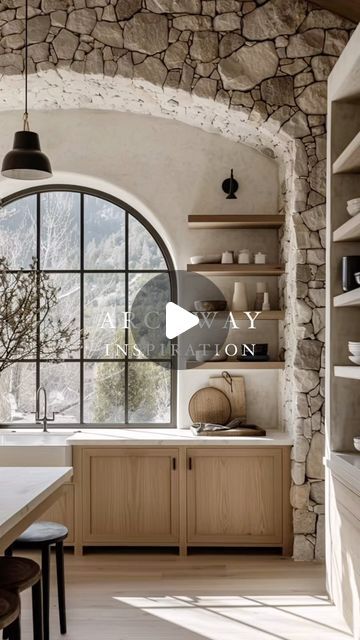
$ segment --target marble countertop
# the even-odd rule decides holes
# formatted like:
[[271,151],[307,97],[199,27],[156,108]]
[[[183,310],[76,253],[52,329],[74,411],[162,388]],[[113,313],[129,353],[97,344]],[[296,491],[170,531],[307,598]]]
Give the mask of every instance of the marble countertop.
[[289,434],[277,431],[268,431],[265,437],[196,436],[188,429],[181,429],[133,428],[131,429],[105,429],[81,430],[81,432],[75,433],[67,439],[67,443],[73,445],[99,445],[124,446],[128,445],[181,446],[181,445],[192,446],[226,445],[231,446],[235,445],[248,446],[290,446],[293,440]]
[[14,527],[28,514],[35,509],[47,498],[72,477],[73,471],[72,467],[0,467],[0,538],[6,534]]

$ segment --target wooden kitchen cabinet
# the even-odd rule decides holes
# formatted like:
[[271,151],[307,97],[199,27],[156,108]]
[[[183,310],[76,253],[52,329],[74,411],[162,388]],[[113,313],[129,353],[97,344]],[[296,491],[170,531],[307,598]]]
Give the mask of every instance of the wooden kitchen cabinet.
[[289,546],[289,498],[288,453],[287,449],[266,447],[260,448],[228,448],[199,447],[187,450],[187,545],[195,546],[281,546],[286,554]]
[[82,544],[131,545],[167,546],[179,544],[179,511],[178,450],[166,447],[152,448],[100,448],[82,449]]
[[68,528],[69,534],[64,544],[73,545],[75,540],[74,527],[74,485],[70,483],[64,486],[64,491],[62,495],[41,517],[41,521],[51,521],[63,524]]

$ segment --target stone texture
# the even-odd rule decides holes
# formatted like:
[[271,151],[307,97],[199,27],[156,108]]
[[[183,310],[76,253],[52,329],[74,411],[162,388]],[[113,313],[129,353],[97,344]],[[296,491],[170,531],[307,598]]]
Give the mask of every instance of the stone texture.
[[165,54],[164,61],[165,64],[168,69],[182,68],[184,62],[188,54],[188,44],[184,42],[176,42],[168,47]]
[[200,78],[197,82],[193,90],[193,94],[198,97],[204,99],[209,99],[214,100],[216,95],[217,85],[217,81],[207,78]]
[[194,16],[189,15],[185,16],[176,17],[173,21],[173,26],[181,31],[187,30],[192,31],[199,31],[204,30],[206,31],[211,30],[212,24],[211,18],[207,16]]
[[310,486],[310,496],[311,500],[318,504],[324,504],[325,502],[325,483],[322,481],[315,481],[317,482],[312,482]]
[[326,163],[325,159],[319,162],[314,166],[310,176],[310,184],[312,189],[322,195],[326,196]]
[[311,61],[311,65],[314,73],[315,81],[326,81],[331,71],[337,60],[337,57],[331,56],[319,55],[314,57]]
[[135,66],[134,71],[134,78],[147,81],[147,82],[162,85],[166,79],[167,71],[165,66],[160,59],[153,57],[148,57],[142,63]]
[[295,462],[293,462],[291,468],[291,474],[293,482],[296,485],[303,485],[305,481],[305,463]]
[[339,28],[340,29],[353,29],[353,23],[346,19],[341,16],[331,12],[324,9],[315,9],[308,14],[305,20],[300,27],[300,31],[305,31],[312,28],[319,27],[325,29]]
[[79,43],[79,38],[75,34],[63,28],[55,38],[52,43],[55,51],[58,58],[65,60],[72,59],[77,48]]
[[104,71],[104,67],[103,58],[100,49],[94,49],[86,56],[85,63],[85,73],[100,75],[102,75]]
[[325,228],[326,224],[326,212],[325,205],[320,205],[307,211],[302,214],[302,218],[310,230],[315,231]]
[[240,17],[237,13],[226,13],[218,15],[214,18],[213,25],[214,30],[224,32],[229,31],[233,31],[239,29],[241,22]]
[[50,18],[48,15],[44,16],[36,16],[28,20],[28,44],[34,44],[45,41],[47,35],[50,27]]
[[119,21],[131,18],[135,13],[141,9],[141,0],[118,0],[115,8],[116,16]]
[[348,41],[348,35],[346,31],[342,31],[337,29],[326,31],[324,50],[324,53],[334,56],[339,56],[342,52],[346,45]]
[[113,47],[122,48],[124,43],[123,35],[122,31],[120,27],[117,23],[113,23],[104,21],[99,21],[96,25],[91,35],[97,40],[109,46]]
[[90,34],[93,30],[95,26],[97,18],[95,10],[91,9],[80,9],[74,11],[70,13],[67,21],[66,28],[71,31],[81,34]]
[[310,511],[303,509],[295,509],[293,518],[294,534],[310,534],[315,532],[316,526],[316,514]]
[[290,58],[296,58],[300,57],[311,56],[322,53],[323,49],[325,35],[323,30],[319,29],[312,29],[301,34],[297,34],[290,37],[287,49],[287,56]]
[[294,94],[294,85],[292,77],[276,77],[265,80],[261,83],[261,92],[262,98],[267,104],[280,106],[283,105],[295,105]]
[[309,506],[310,484],[304,484],[302,485],[294,485],[291,487],[290,496],[291,505],[296,509],[305,509]]
[[265,79],[275,75],[278,64],[278,58],[273,43],[260,43],[250,47],[244,46],[229,57],[220,61],[219,66],[219,72],[225,89],[232,89],[247,90],[253,88],[260,82]]
[[124,47],[132,51],[137,51],[151,55],[162,51],[168,47],[168,22],[166,17],[162,15],[138,13],[125,24],[124,31]]
[[234,33],[226,33],[221,39],[219,47],[219,54],[221,58],[227,57],[232,53],[238,49],[243,45],[245,41],[243,37],[238,34]]
[[295,535],[294,540],[294,559],[300,559],[304,561],[310,561],[314,559],[314,545],[303,535]]
[[306,474],[308,478],[317,479],[324,479],[325,473],[323,462],[324,451],[325,443],[324,435],[319,432],[315,432],[312,438],[309,452],[306,463]]
[[316,82],[305,88],[301,94],[296,99],[297,104],[304,113],[309,114],[326,114],[327,110],[327,82]]
[[300,369],[308,369],[318,371],[320,368],[320,361],[322,344],[316,340],[302,340],[298,341],[296,354],[294,364],[294,366]]
[[316,387],[319,383],[319,376],[317,371],[305,370],[296,368],[294,371],[295,383],[297,389],[305,393],[309,392]]
[[294,34],[305,18],[307,9],[307,3],[303,0],[294,0],[290,3],[286,0],[272,0],[243,17],[243,33],[246,38],[250,40],[262,40],[271,39],[282,34]]
[[308,126],[308,122],[305,114],[300,111],[298,111],[282,126],[282,130],[292,138],[302,138],[307,135],[310,134],[310,130]]
[[157,13],[168,13],[201,14],[201,0],[146,0],[146,7],[151,11]]
[[192,58],[204,62],[209,62],[214,59],[218,56],[218,38],[216,33],[205,31],[194,32],[193,42],[190,49],[190,53]]
[[315,556],[315,560],[320,561],[325,561],[325,515],[319,515],[317,521],[316,533]]

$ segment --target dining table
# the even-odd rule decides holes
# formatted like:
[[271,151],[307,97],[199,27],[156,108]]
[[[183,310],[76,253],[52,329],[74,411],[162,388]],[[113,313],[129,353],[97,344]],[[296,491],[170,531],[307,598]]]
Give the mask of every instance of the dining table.
[[65,484],[71,480],[73,473],[73,467],[0,467],[0,556],[9,547],[28,526],[41,517],[49,507],[61,497],[65,488]]

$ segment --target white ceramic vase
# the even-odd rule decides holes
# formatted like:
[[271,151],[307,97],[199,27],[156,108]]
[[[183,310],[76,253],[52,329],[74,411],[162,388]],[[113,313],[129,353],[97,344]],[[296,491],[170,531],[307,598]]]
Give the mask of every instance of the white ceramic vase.
[[248,304],[246,288],[246,284],[242,282],[235,282],[234,285],[234,291],[232,301],[232,311],[248,311]]

